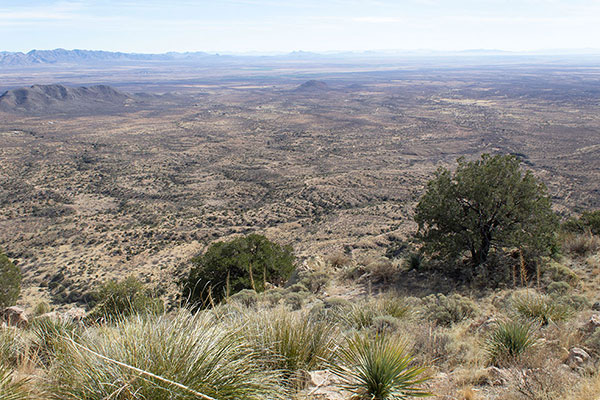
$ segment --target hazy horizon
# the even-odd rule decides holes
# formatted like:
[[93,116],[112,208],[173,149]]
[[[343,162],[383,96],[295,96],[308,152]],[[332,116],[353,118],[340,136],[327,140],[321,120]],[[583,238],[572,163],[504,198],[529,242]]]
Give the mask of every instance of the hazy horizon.
[[90,49],[138,53],[197,52],[242,54],[247,53],[271,54],[298,51],[322,53],[326,52],[400,51],[461,51],[477,49],[535,53],[554,49],[564,51],[592,49],[599,47],[596,40],[600,35],[600,2],[593,0],[479,0],[409,0],[401,2],[386,0],[331,0],[321,1],[313,0],[280,2],[269,0],[235,0],[205,1],[173,0],[167,5],[160,1],[72,0],[4,0],[0,6],[0,35],[12,38],[1,46],[4,51],[25,52],[35,49]]

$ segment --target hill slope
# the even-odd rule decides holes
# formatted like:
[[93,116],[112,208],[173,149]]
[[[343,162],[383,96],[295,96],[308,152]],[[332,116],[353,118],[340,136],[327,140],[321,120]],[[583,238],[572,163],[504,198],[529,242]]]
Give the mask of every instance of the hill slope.
[[57,85],[38,85],[10,90],[0,96],[0,111],[12,113],[42,114],[47,113],[97,112],[109,109],[116,110],[126,105],[127,101],[132,99],[131,96],[106,85],[100,85],[88,87],[80,87],[74,88],[56,84]]

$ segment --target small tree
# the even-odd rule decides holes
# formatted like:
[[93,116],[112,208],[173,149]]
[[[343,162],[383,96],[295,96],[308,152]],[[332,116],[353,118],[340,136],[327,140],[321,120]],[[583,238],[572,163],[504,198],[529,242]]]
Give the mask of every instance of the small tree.
[[557,226],[557,219],[551,208],[551,203],[547,195],[545,186],[536,179],[530,171],[523,172],[517,157],[509,155],[492,155],[484,154],[479,160],[468,162],[463,158],[458,159],[458,165],[454,174],[444,168],[438,169],[434,178],[427,185],[426,193],[421,198],[416,208],[415,219],[419,227],[418,237],[422,242],[425,253],[435,256],[455,259],[468,251],[473,265],[479,265],[485,262],[492,248],[515,247],[539,254],[549,251],[554,241],[554,233]]
[[20,269],[12,263],[6,255],[0,251],[0,308],[11,306],[15,304],[19,296],[22,277]]
[[210,245],[205,253],[192,259],[193,266],[189,274],[182,282],[184,299],[188,300],[193,303],[206,305],[212,302],[218,302],[224,297],[238,292],[244,289],[252,289],[259,292],[264,290],[267,283],[281,283],[289,278],[294,269],[294,262],[295,258],[291,246],[282,246],[269,240],[264,236],[256,234],[251,234],[225,242],[217,242]]

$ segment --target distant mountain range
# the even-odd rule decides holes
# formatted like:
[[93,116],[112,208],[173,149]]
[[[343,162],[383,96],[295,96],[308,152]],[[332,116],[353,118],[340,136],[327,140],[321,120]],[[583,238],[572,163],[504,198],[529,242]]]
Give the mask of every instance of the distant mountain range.
[[203,52],[173,52],[158,54],[129,53],[89,50],[75,50],[56,49],[52,50],[32,50],[26,53],[20,52],[0,52],[0,66],[30,66],[54,64],[77,64],[120,63],[134,61],[160,61],[217,62],[243,60],[247,61],[252,60],[277,59],[287,60],[310,59],[378,58],[401,57],[460,56],[476,57],[481,56],[530,56],[553,55],[577,55],[596,56],[600,55],[600,50],[592,49],[568,50],[554,50],[527,52],[511,52],[499,50],[480,49],[474,50],[450,51],[414,50],[409,51],[393,50],[354,52],[332,52],[320,53],[301,51],[295,51],[290,53],[265,55],[256,53],[236,54],[214,54]]

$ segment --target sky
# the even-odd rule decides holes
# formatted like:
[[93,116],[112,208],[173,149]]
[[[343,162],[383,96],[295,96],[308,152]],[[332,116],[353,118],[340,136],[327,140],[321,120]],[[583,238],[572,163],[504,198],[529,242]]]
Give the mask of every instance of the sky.
[[295,0],[31,0],[0,0],[0,51],[23,51],[60,48],[152,53],[175,51],[202,51],[223,53],[313,51],[417,50],[422,49],[445,51],[476,49],[491,49],[513,51],[600,48],[600,0]]

